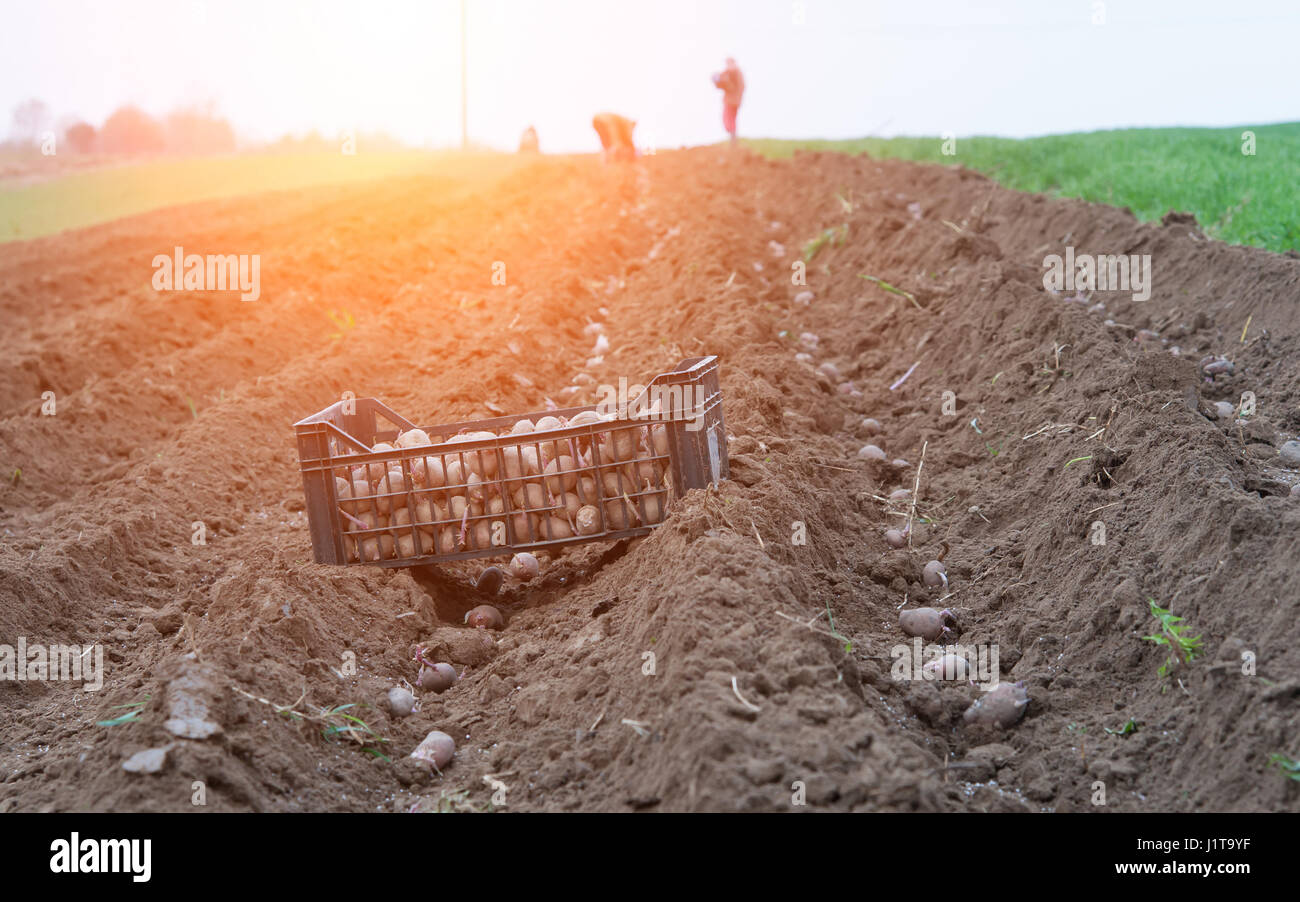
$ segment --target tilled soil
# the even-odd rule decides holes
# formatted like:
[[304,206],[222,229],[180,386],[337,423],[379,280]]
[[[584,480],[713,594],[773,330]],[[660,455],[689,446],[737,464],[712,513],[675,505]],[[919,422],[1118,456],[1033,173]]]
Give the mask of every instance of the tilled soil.
[[[199,780],[208,810],[667,810],[1296,810],[1300,787],[1270,766],[1270,754],[1300,757],[1297,472],[1278,453],[1300,428],[1300,261],[1205,240],[1188,216],[1142,225],[1121,209],[1010,192],[967,170],[822,154],[777,161],[703,148],[606,168],[591,160],[549,159],[507,175],[490,168],[460,181],[414,178],[192,205],[0,249],[4,368],[0,375],[0,642],[103,643],[107,672],[102,692],[65,682],[0,681],[0,810],[193,810]],[[426,424],[596,400],[590,389],[562,392],[583,371],[600,383],[638,382],[703,353],[720,356],[732,480],[679,500],[656,533],[628,544],[582,546],[544,562],[542,579],[502,590],[503,632],[468,631],[461,615],[480,602],[468,563],[422,572],[313,564],[291,424],[352,390]],[[1022,681],[1031,702],[1008,730],[969,726],[961,715],[983,692],[965,681],[892,680],[900,608],[948,607],[966,644],[998,646],[1002,681]],[[1043,257],[1071,245],[1080,253],[1152,255],[1155,290],[1145,304],[1105,291],[1081,303],[1043,288]],[[193,253],[260,253],[262,298],[243,304],[235,293],[155,293],[150,260],[178,245]],[[387,712],[386,690],[416,676],[415,645],[458,667],[460,682],[403,720]],[[1147,599],[1173,610],[1203,642],[1200,656],[1159,673],[1171,651],[1141,638],[1160,630]],[[454,763],[436,775],[406,757],[435,728],[457,739]],[[320,710],[343,705],[387,742],[326,738]],[[127,773],[121,763],[150,747],[168,750],[156,774]],[[1212,404],[1250,391],[1255,415],[1217,419]],[[587,322],[605,323],[612,350],[593,366]],[[947,565],[948,586],[925,587],[921,567],[935,557]],[[891,549],[883,533],[913,519],[910,547]],[[207,727],[181,739],[163,725],[179,714]],[[791,265],[829,228],[798,286]],[[1207,378],[1198,362],[1225,354],[1235,371]],[[885,461],[857,458],[868,441],[885,449]],[[42,416],[42,392],[54,392],[58,412]],[[506,264],[506,285],[492,284],[493,262]]]

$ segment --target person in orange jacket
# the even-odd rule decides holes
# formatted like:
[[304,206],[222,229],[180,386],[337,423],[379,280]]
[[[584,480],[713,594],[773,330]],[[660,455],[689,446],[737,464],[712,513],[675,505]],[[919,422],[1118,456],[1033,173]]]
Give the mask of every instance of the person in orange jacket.
[[539,152],[539,141],[537,133],[534,127],[530,124],[524,131],[521,136],[519,144],[519,153],[523,154],[530,153],[534,154]]
[[737,143],[736,126],[736,119],[745,89],[744,76],[733,58],[727,57],[723,71],[712,76],[713,85],[723,91],[723,119],[724,127],[730,136],[730,140],[733,146]]
[[592,124],[601,141],[603,158],[607,163],[611,160],[634,160],[636,156],[633,134],[636,122],[614,113],[598,113],[593,119]]

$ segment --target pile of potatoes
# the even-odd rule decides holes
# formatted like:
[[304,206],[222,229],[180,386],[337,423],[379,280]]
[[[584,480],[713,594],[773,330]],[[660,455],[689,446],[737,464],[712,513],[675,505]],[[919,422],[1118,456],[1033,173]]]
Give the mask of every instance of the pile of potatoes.
[[[547,415],[536,420],[522,419],[504,432],[476,431],[445,437],[446,445],[504,437],[517,441],[503,447],[441,453],[335,468],[335,485],[349,562],[370,562],[501,547],[503,555],[509,547],[584,537],[662,522],[668,500],[668,437],[665,425],[647,425],[583,410],[569,419]],[[372,453],[427,447],[445,440],[417,428],[399,434],[394,444],[378,443]],[[546,440],[546,432],[582,425],[603,427],[599,432]]]

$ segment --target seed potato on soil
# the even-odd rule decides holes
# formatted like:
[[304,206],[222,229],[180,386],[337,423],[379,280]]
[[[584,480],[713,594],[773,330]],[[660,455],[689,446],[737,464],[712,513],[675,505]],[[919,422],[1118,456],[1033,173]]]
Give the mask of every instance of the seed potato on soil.
[[923,582],[927,587],[936,588],[949,585],[946,573],[946,568],[943,562],[936,560],[932,560],[925,565],[923,569]]
[[905,609],[898,614],[899,626],[906,635],[921,638],[932,642],[948,636],[955,636],[957,623],[955,616],[947,609],[941,611],[933,608],[923,607],[924,608]]
[[511,575],[523,582],[527,582],[537,577],[540,571],[540,565],[538,559],[529,552],[520,552],[513,555],[508,568]]
[[[98,694],[66,682],[10,683],[0,697],[1,804],[13,810],[179,810],[191,806],[172,781],[122,771],[128,755],[170,744],[168,690],[192,649],[211,671],[201,695],[216,733],[173,746],[166,771],[207,782],[209,810],[435,811],[442,790],[486,802],[485,775],[511,773],[511,811],[789,811],[791,782],[804,780],[811,811],[1088,810],[1093,741],[1115,765],[1110,811],[1293,810],[1293,785],[1261,765],[1300,734],[1300,713],[1265,686],[1300,672],[1300,624],[1293,589],[1300,519],[1277,448],[1196,412],[1201,402],[1253,392],[1287,440],[1300,431],[1297,260],[1207,240],[1188,214],[1140,224],[1123,209],[1006,191],[968,169],[818,153],[778,162],[707,148],[649,156],[625,170],[571,157],[479,162],[459,180],[428,175],[208,202],[0,247],[1,342],[12,365],[0,370],[0,446],[21,477],[0,504],[0,633],[103,643],[109,680]],[[718,354],[732,479],[673,502],[661,526],[643,539],[546,551],[546,578],[509,586],[507,631],[466,629],[475,561],[418,570],[314,564],[290,424],[356,391],[424,424],[483,420],[487,402],[522,419],[585,373],[598,385],[646,379],[695,354]],[[992,787],[938,774],[935,762],[970,755],[977,727],[951,728],[972,688],[894,685],[882,650],[897,644],[924,558],[881,547],[874,537],[905,524],[875,499],[905,483],[886,462],[856,462],[868,417],[887,423],[889,456],[921,461],[917,516],[931,518],[924,556],[943,543],[970,639],[999,645],[1003,676],[1034,693]],[[413,645],[462,671],[454,690],[424,700],[430,715],[368,720],[397,753],[391,766],[260,703],[320,707],[374,701],[411,674]],[[1114,326],[1042,288],[1043,247],[1071,235],[1105,250],[1137,246],[1160,262],[1150,300],[1104,296]],[[153,253],[172,245],[257,248],[270,260],[257,305],[203,293],[138,292]],[[1207,649],[1165,693],[1148,597],[1184,616]],[[823,229],[848,225],[846,242],[821,248],[807,268],[814,304],[791,305],[788,261],[767,256],[773,219],[792,260]],[[422,785],[402,767],[433,725],[457,739],[455,762]],[[512,284],[482,291],[484,260],[473,247],[508,251]],[[333,342],[321,299],[343,297],[358,324]],[[588,370],[588,321],[607,325],[611,352]],[[357,467],[348,503],[373,516],[368,466]],[[814,367],[830,357],[863,394],[840,394]],[[952,389],[972,412],[939,419],[932,401]],[[1131,339],[1139,328],[1177,337],[1180,353]],[[135,723],[97,728],[100,721],[149,696]],[[47,385],[61,395],[58,417],[31,416]],[[1242,648],[1255,653],[1261,679],[1235,678]],[[443,484],[464,485],[472,470],[448,456]],[[454,551],[462,512],[433,533]],[[1150,728],[1120,739],[1104,732],[1131,718]],[[863,288],[868,272],[916,298]],[[1208,374],[1196,362],[1227,353],[1233,366]],[[1093,520],[1105,523],[1107,545],[1087,541]],[[1087,760],[1069,724],[1088,727]],[[790,542],[792,522],[804,524],[808,544]]]
[[411,758],[427,764],[440,771],[448,766],[454,757],[456,746],[452,737],[443,732],[434,730],[430,732],[419,744],[411,754]]
[[395,687],[389,690],[387,697],[388,706],[392,714],[397,717],[405,717],[410,715],[414,709],[415,701],[414,695],[407,689],[400,687]]
[[465,616],[465,623],[472,628],[479,629],[501,630],[505,624],[499,609],[489,605],[481,605],[470,610]]
[[440,694],[450,688],[457,680],[456,670],[451,665],[444,663],[436,663],[429,666],[421,666],[418,678],[418,685],[422,690]]
[[967,725],[1009,729],[1020,721],[1030,700],[1022,682],[1014,683],[1000,682],[998,686],[988,692],[974,702],[964,713],[963,719]]
[[933,679],[946,680],[963,680],[968,677],[970,670],[969,664],[966,658],[954,653],[946,653],[940,657],[924,664],[921,669]]

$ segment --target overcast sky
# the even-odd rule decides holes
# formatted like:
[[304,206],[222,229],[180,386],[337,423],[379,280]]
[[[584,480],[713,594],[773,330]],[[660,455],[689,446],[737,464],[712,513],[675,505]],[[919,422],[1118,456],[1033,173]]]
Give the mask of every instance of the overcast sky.
[[[545,151],[596,150],[590,117],[606,108],[638,120],[638,143],[667,147],[720,140],[720,96],[708,80],[727,55],[736,56],[749,82],[739,130],[753,136],[846,138],[872,134],[1030,135],[1131,126],[1262,124],[1300,119],[1295,43],[1300,34],[1298,0],[1002,0],[495,0],[468,0],[469,132],[479,142],[512,149],[523,126],[535,123]],[[306,131],[382,130],[412,143],[443,146],[458,143],[460,124],[460,0],[0,0],[0,132],[8,132],[10,111],[23,99],[39,96],[58,117],[81,116],[97,126],[125,101],[158,115],[184,103],[211,99],[242,135],[259,141]]]

